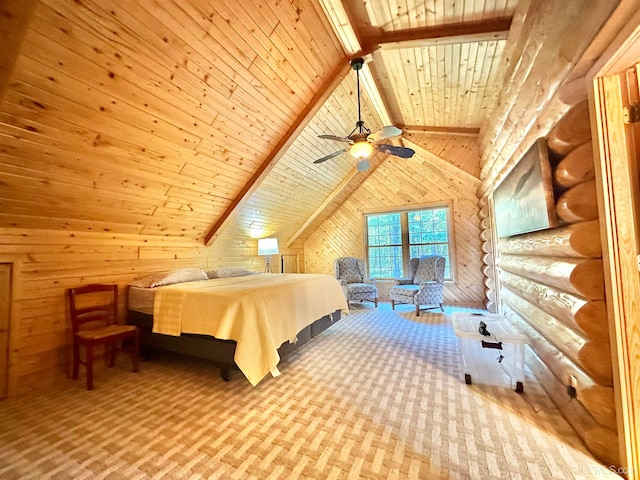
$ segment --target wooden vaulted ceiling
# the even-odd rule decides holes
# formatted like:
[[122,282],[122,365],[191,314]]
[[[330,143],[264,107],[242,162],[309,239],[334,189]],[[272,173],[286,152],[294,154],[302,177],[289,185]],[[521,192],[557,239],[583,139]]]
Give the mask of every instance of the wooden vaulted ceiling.
[[448,158],[455,167],[478,176],[477,134],[490,111],[501,76],[499,66],[517,0],[427,0],[408,2],[315,0],[221,2],[214,0],[128,0],[10,0],[3,5],[2,37],[11,39],[0,52],[0,227],[102,231],[191,237],[210,244],[225,234],[248,238],[276,235],[288,244],[306,238],[382,161],[408,161],[376,154],[369,172],[358,172],[348,153],[316,166],[312,161],[345,146],[316,136],[325,132],[345,137],[354,128],[358,115],[354,74],[348,60],[362,54],[367,62],[362,72],[362,118],[372,131],[392,122],[406,130],[399,142],[446,157],[446,152],[463,151]]

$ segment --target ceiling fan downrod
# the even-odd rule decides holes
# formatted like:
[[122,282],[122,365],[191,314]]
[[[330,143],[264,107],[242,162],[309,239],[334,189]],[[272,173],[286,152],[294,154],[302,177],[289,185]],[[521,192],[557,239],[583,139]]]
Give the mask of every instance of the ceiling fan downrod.
[[370,134],[370,130],[365,127],[363,122],[361,118],[361,106],[360,85],[359,72],[362,68],[364,64],[364,59],[361,57],[357,57],[352,59],[350,63],[352,69],[356,71],[357,83],[357,93],[358,115],[358,120],[356,124],[356,129],[358,129],[360,134],[363,134],[365,131]]

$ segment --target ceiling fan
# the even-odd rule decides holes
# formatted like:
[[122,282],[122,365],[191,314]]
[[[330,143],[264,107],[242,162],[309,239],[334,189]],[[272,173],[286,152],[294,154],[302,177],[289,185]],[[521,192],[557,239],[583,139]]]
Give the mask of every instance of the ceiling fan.
[[320,138],[349,143],[352,146],[332,153],[316,160],[312,163],[317,164],[322,163],[343,153],[348,152],[355,158],[359,160],[357,166],[358,171],[365,171],[371,166],[368,158],[374,150],[403,158],[411,158],[416,152],[412,149],[393,145],[381,142],[387,139],[400,135],[402,130],[394,126],[386,126],[376,132],[372,133],[365,125],[361,118],[360,87],[359,71],[361,70],[364,64],[364,58],[358,57],[350,61],[351,68],[356,71],[357,83],[358,117],[354,130],[347,137],[341,137],[334,135],[319,135]]

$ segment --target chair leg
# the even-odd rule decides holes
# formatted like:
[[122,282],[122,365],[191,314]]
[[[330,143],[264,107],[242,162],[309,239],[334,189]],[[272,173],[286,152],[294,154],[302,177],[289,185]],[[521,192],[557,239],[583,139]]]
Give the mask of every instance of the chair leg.
[[441,302],[440,307],[441,311],[444,312],[444,308],[442,303]]
[[392,298],[391,301],[392,310],[395,310],[395,302]]
[[377,309],[378,303],[378,299],[377,296],[374,300],[374,304]]
[[93,390],[93,347],[90,345],[86,345],[86,359],[87,381],[87,390]]
[[72,375],[72,379],[78,379],[79,373],[80,358],[79,357],[79,343],[75,340],[74,339],[73,348],[73,356]]
[[117,349],[117,345],[116,343],[112,343],[110,344],[105,347],[109,349],[109,361],[108,365],[110,369],[112,367],[115,365],[115,361]]
[[133,372],[137,373],[139,370],[139,331],[136,331],[132,348],[132,356],[133,368]]
[[416,316],[418,316],[419,318],[420,314],[420,310],[419,305],[416,305]]

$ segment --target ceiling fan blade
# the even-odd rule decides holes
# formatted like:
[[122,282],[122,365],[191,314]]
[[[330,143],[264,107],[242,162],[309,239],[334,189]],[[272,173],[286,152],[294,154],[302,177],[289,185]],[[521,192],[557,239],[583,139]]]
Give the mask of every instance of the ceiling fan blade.
[[403,158],[410,158],[416,153],[413,149],[405,147],[401,147],[387,144],[375,144],[374,147],[377,150],[383,153],[389,154]]
[[348,151],[348,149],[344,149],[332,153],[318,159],[313,162],[314,164],[318,164],[328,160]]
[[348,138],[343,137],[339,137],[335,135],[319,135],[318,137],[320,138],[338,141],[343,142],[352,143],[352,140]]
[[402,134],[402,130],[400,128],[393,126],[384,126],[383,128],[369,135],[368,140],[372,142],[378,142],[390,138],[398,136]]

